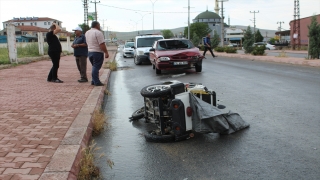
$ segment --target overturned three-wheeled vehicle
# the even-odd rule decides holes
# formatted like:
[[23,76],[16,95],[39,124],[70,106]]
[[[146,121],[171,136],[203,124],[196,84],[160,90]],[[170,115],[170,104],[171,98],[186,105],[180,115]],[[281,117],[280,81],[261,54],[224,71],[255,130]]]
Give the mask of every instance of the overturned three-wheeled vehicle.
[[144,118],[146,123],[153,123],[157,128],[144,134],[147,141],[152,142],[166,142],[177,141],[187,139],[194,137],[194,132],[205,133],[212,133],[229,134],[250,126],[242,119],[239,114],[230,112],[224,114],[221,110],[225,106],[216,104],[216,93],[199,83],[182,83],[178,81],[170,81],[162,83],[147,86],[142,89],[140,93],[144,98],[144,106],[133,113],[129,119],[132,121],[138,120]]

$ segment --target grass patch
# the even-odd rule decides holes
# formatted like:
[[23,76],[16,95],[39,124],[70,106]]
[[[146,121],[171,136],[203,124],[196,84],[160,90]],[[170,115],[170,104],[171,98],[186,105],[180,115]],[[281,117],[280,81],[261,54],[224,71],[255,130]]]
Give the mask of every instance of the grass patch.
[[[101,179],[100,175],[100,171],[98,167],[95,166],[94,161],[94,157],[96,153],[96,151],[100,149],[99,147],[96,147],[96,144],[93,139],[90,145],[82,150],[82,154],[83,156],[80,162],[80,170],[78,175],[78,179],[81,180],[85,180],[92,179],[92,177],[99,179]],[[103,156],[103,154],[102,153],[99,157],[99,158]]]
[[283,50],[282,50],[277,57],[288,57],[285,51]]
[[10,64],[8,53],[8,49],[6,48],[0,48],[0,64]]
[[104,126],[106,122],[106,118],[102,110],[95,110],[93,114],[93,130],[92,135],[95,136],[99,135],[104,130]]
[[117,71],[117,67],[118,65],[114,59],[113,61],[109,62],[109,61],[105,63],[104,68],[106,69],[110,69],[112,71]]
[[[17,49],[17,58],[30,57],[36,57],[40,56],[39,54],[38,43],[34,42],[36,43],[30,43],[23,47],[22,44],[18,44]],[[10,64],[9,56],[8,53],[8,49],[6,48],[0,48],[0,64]],[[44,54],[47,54],[48,50],[48,46],[46,43],[44,46]]]

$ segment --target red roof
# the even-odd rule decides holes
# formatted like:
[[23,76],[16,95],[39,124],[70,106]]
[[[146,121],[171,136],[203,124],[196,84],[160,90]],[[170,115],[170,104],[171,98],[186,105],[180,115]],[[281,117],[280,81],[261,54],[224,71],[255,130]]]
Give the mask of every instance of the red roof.
[[46,17],[39,17],[35,19],[34,17],[29,17],[31,18],[30,20],[26,20],[26,17],[24,17],[24,20],[20,20],[20,18],[17,18],[17,20],[13,19],[3,22],[3,23],[10,22],[26,22],[33,21],[31,22],[38,21],[53,21],[57,19],[54,19]]
[[35,26],[16,26],[16,28],[18,28],[22,31],[29,31],[44,32],[48,32],[49,30],[48,29]]

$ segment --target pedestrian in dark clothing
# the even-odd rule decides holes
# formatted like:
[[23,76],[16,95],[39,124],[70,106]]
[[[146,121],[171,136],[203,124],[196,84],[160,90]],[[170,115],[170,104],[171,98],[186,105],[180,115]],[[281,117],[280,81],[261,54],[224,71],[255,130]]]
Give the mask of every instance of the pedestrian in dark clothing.
[[96,21],[93,21],[91,25],[91,30],[87,31],[85,35],[88,47],[88,52],[89,50],[88,56],[90,61],[92,65],[92,80],[91,84],[97,86],[104,86],[104,84],[100,82],[99,75],[99,70],[101,69],[104,59],[105,58],[103,57],[108,58],[109,56],[105,41],[103,34],[101,31],[100,27],[100,23]]
[[61,28],[55,23],[54,22],[50,28],[50,33],[49,31],[46,35],[46,39],[49,46],[48,50],[48,54],[52,61],[53,65],[48,75],[47,81],[49,82],[62,83],[64,82],[59,79],[58,78],[58,71],[60,60],[60,55],[62,51],[61,43],[56,35],[57,33],[61,32]]
[[88,49],[85,36],[82,34],[82,30],[79,26],[72,30],[75,31],[76,38],[75,39],[71,47],[74,48],[74,55],[76,59],[76,63],[79,71],[80,73],[81,79],[80,79],[77,81],[81,83],[84,82],[88,82],[86,71],[87,69],[87,65]]
[[203,55],[204,57],[207,51],[208,49],[209,51],[213,57],[214,58],[218,56],[215,56],[211,48],[210,34],[208,34],[206,38],[204,40],[204,49],[205,47]]

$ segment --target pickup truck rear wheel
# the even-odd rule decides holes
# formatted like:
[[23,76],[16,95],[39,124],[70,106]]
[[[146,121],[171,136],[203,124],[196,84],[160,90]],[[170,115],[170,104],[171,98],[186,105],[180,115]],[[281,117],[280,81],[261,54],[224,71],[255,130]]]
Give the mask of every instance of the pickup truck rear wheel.
[[172,92],[171,91],[170,85],[162,84],[153,84],[155,85],[150,85],[143,88],[142,88],[141,92],[140,92],[143,97],[154,98],[160,97],[164,95],[168,95]]
[[144,134],[144,135],[147,142],[151,142],[162,143],[171,142],[175,140],[175,136],[171,134],[161,135],[157,135],[153,132],[155,131],[150,131]]

